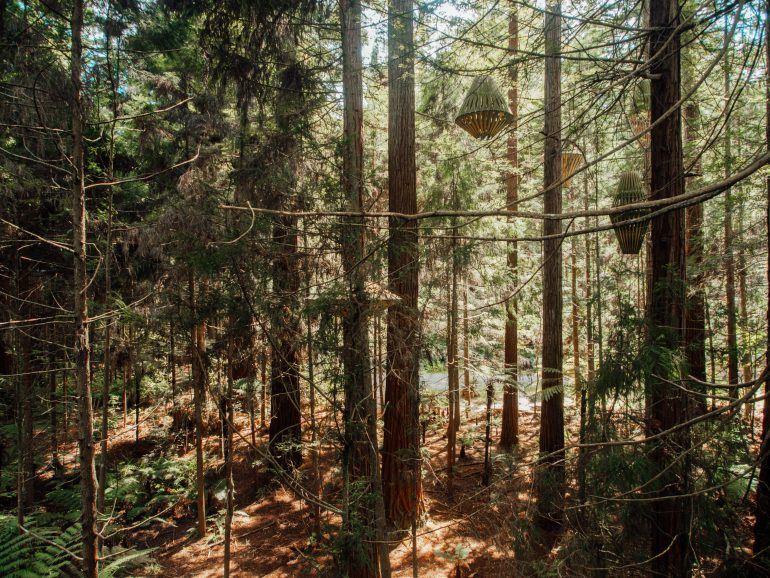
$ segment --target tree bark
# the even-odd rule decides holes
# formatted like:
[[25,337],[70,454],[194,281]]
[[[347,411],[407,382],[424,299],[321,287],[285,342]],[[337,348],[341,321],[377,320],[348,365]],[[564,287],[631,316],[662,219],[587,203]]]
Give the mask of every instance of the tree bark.
[[[458,284],[459,264],[457,250],[457,238],[459,231],[456,225],[456,218],[453,218],[453,226],[451,230],[451,273],[449,319],[448,377],[449,415],[447,433],[447,463],[448,473],[447,492],[450,499],[454,494],[454,473],[456,457],[456,447],[457,433],[459,426],[459,376],[458,353]],[[453,209],[458,210],[456,186],[453,181]]]
[[196,478],[197,500],[197,526],[199,537],[206,536],[206,500],[204,470],[203,429],[203,417],[202,417],[207,368],[205,361],[205,322],[198,318],[198,313],[195,278],[191,270],[188,279],[190,305],[193,321],[191,332],[191,343],[192,371],[196,448]]
[[464,388],[466,400],[466,422],[470,416],[471,403],[473,396],[470,374],[470,352],[469,354],[470,338],[468,312],[468,287],[469,279],[466,274],[463,290],[463,360]]
[[96,491],[96,477],[94,456],[93,423],[93,412],[91,392],[89,329],[88,322],[88,284],[86,254],[86,226],[84,144],[83,132],[84,126],[82,94],[82,35],[84,11],[84,0],[73,0],[71,23],[71,78],[72,92],[71,105],[72,127],[72,162],[74,170],[72,218],[73,224],[75,325],[74,329],[76,386],[78,399],[79,429],[78,438],[79,448],[80,486],[82,505],[81,519],[82,563],[83,575],[87,578],[97,578]]
[[[747,274],[745,257],[742,245],[739,245],[737,262],[738,266],[738,289],[740,325],[743,337],[744,350],[741,357],[742,373],[742,379],[743,383],[748,383],[753,380],[753,373],[749,346],[747,342],[749,334],[747,291]],[[744,405],[744,420],[751,423],[755,402],[749,401]],[[744,213],[743,202],[741,201],[738,212],[738,227],[742,234],[744,230]]]
[[226,414],[225,419],[227,427],[225,459],[226,467],[226,503],[224,549],[223,572],[224,578],[229,578],[230,574],[231,546],[232,524],[234,505],[233,455],[234,408],[233,403],[233,373],[232,344],[228,344],[228,357],[226,403]]
[[[506,315],[504,353],[504,365],[506,376],[504,388],[500,446],[505,450],[509,450],[518,443],[519,415],[518,396],[518,298],[515,294],[505,302]],[[511,166],[506,181],[506,202],[508,210],[515,211],[518,207],[519,172],[518,151],[518,65],[514,57],[509,68],[510,87],[508,93],[508,103],[511,110],[513,122],[509,135],[507,145],[508,160]],[[508,47],[513,55],[519,47],[518,13],[516,3],[511,1],[509,21]],[[510,273],[510,284],[515,290],[518,285],[518,243],[513,241],[508,243],[507,265]]]
[[26,510],[33,506],[36,474],[35,462],[33,402],[35,395],[35,382],[33,370],[34,356],[31,337],[22,332],[20,339],[22,354],[22,368],[20,398],[21,423],[20,436],[20,487],[21,492],[20,499],[21,507]]
[[[685,337],[688,371],[690,375],[701,381],[706,381],[706,339],[705,316],[705,299],[703,266],[704,252],[702,227],[704,206],[701,202],[686,208],[686,233],[685,244],[686,259],[693,269],[688,274],[688,291],[686,307],[686,318]],[[700,113],[697,103],[690,103],[684,110],[685,126],[685,138],[689,143],[695,140]],[[694,410],[703,414],[706,410],[706,395],[694,399]],[[705,387],[692,382],[690,388],[705,394]],[[700,161],[695,168],[695,172],[699,172]]]
[[[298,249],[297,218],[289,215],[275,217],[272,235],[274,251],[271,274],[276,305],[272,310],[271,399],[271,418],[269,428],[269,447],[278,465],[283,468],[296,467],[302,463],[300,394],[299,381],[299,355],[301,339],[301,327],[298,298],[300,287],[300,273]],[[305,74],[297,58],[293,37],[287,35],[283,40],[285,46],[282,57],[275,118],[278,131],[275,148],[280,151],[279,171],[283,177],[271,192],[271,208],[288,209],[297,202],[296,196],[299,156],[299,140],[297,123],[305,115],[303,94]]]
[[[377,420],[376,393],[372,385],[368,323],[368,298],[365,284],[366,278],[364,258],[364,220],[353,216],[344,226],[342,257],[348,296],[342,321],[345,412],[344,452],[347,458],[350,484],[358,493],[348,514],[346,563],[348,576],[362,578],[379,576],[379,556],[376,535],[376,496],[381,490],[373,485],[378,449],[375,426],[373,439],[369,437],[369,423]],[[354,212],[362,211],[364,190],[363,155],[363,85],[361,47],[361,0],[341,0],[340,7],[343,66],[344,136],[342,187],[345,193],[347,210]]]
[[[755,558],[766,568],[770,567],[770,404],[767,397],[770,392],[770,371],[766,370],[763,387],[765,398],[763,405],[762,434],[758,459],[759,467],[759,473],[756,494],[756,502],[753,553]],[[768,330],[766,346],[766,368],[770,368],[770,175],[765,178],[766,195],[767,199],[765,221],[766,226],[767,268],[767,275],[768,285],[766,299],[766,326]],[[765,138],[765,148],[770,152],[770,66],[767,66],[765,72],[765,105],[766,115]],[[765,61],[770,63],[770,5],[770,1],[766,0],[765,5]]]
[[[536,475],[537,509],[537,523],[546,530],[555,530],[561,526],[562,510],[565,488],[563,390],[562,372],[563,356],[562,329],[562,260],[561,239],[547,239],[543,244],[543,334],[542,357],[542,403],[539,442],[540,458]],[[561,161],[561,2],[557,0],[548,3],[545,18],[545,101],[544,212],[551,214],[562,213]],[[557,220],[546,220],[543,227],[544,235],[557,235],[561,233],[561,222]]]
[[55,368],[56,358],[53,348],[49,352],[49,363],[48,367],[49,373],[49,404],[50,418],[51,440],[51,456],[52,466],[56,476],[61,472],[61,464],[59,456],[58,419],[59,409],[59,397],[57,391],[57,372]]
[[[389,289],[400,298],[400,302],[388,309],[387,330],[387,364],[382,481],[388,520],[398,528],[410,527],[423,511],[420,465],[419,408],[419,357],[420,323],[417,299],[419,267],[418,242],[418,227],[415,221],[389,217],[388,270]],[[416,213],[415,116],[414,107],[413,0],[390,0],[388,14],[389,59],[388,88],[389,98],[388,137],[389,211],[402,213]]]
[[[651,99],[651,190],[653,199],[671,198],[684,192],[684,178],[680,115],[677,111],[663,118],[680,99],[680,38],[674,31],[681,21],[676,0],[650,0],[650,54],[661,54],[652,62]],[[688,501],[678,497],[687,490],[687,473],[682,461],[675,462],[676,457],[688,447],[688,434],[684,432],[667,435],[651,448],[651,457],[661,474],[652,508],[651,567],[655,575],[684,576],[689,573],[688,520]],[[651,291],[648,338],[660,350],[677,351],[682,345],[685,305],[684,284],[686,277],[684,246],[684,215],[681,209],[653,218],[651,232]],[[652,375],[661,376],[665,379],[651,379],[649,386],[649,418],[647,426],[648,436],[668,430],[687,418],[687,399],[681,389],[669,382],[681,379],[676,370],[669,367],[668,356],[663,354],[653,360]]]
[[577,250],[575,241],[575,237],[572,237],[571,244],[571,303],[572,341],[573,367],[573,378],[576,397],[579,397],[583,389],[583,382],[580,367],[579,323],[579,305],[577,287],[577,278],[578,274],[577,263]]
[[[587,369],[586,379],[580,391],[580,421],[579,440],[582,445],[588,438],[589,417],[594,414],[595,394],[588,395],[588,390],[592,385],[595,373],[593,320],[592,309],[592,271],[590,235],[585,235],[585,270],[584,293],[586,305],[586,347]],[[588,453],[585,448],[581,448],[579,452],[578,467],[578,496],[580,503],[584,503],[586,499],[586,482],[585,478]],[[587,176],[584,180],[584,210],[589,211],[589,199],[588,180]],[[590,228],[590,220],[586,216],[585,221],[585,229]]]
[[[733,208],[731,190],[725,191],[724,210],[725,288],[727,325],[728,382],[732,386],[739,383],[736,307],[735,280],[735,266],[733,248],[732,212]],[[726,178],[731,175],[732,167],[732,137],[731,124],[728,111],[728,116],[725,122],[724,153],[724,174]],[[730,93],[729,62],[730,48],[726,46],[724,66],[724,99],[728,98]],[[728,18],[725,14],[725,43],[728,43]],[[738,393],[737,388],[731,388],[728,394],[732,397],[737,397]]]

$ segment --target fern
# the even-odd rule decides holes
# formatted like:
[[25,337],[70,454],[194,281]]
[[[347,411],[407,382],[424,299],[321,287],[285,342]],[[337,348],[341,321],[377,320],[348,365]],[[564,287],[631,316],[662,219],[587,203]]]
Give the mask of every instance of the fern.
[[[40,524],[40,515],[36,514],[29,517],[24,527],[32,533],[21,533],[15,517],[0,514],[0,576],[7,578],[74,578],[80,574],[77,561],[67,552],[79,553],[81,527],[79,523],[71,524],[63,528]],[[106,560],[100,565],[99,574],[100,578],[113,578],[126,571],[148,562],[148,551],[128,549],[112,551],[105,549]]]
[[[35,516],[30,516],[24,526],[34,534],[21,533],[16,519],[11,516],[1,516],[0,521],[0,576],[11,578],[44,578],[77,576],[79,572],[75,562],[65,550],[78,549],[80,529],[79,525],[74,524],[62,530],[49,526],[40,526]],[[39,539],[43,538],[53,543]]]

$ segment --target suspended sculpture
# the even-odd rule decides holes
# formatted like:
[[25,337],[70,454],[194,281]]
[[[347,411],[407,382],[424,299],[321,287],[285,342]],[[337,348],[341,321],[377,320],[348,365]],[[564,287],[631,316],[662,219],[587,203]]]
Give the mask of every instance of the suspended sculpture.
[[[610,216],[616,236],[623,254],[638,254],[642,246],[648,226],[647,220],[629,224],[622,224],[628,221],[642,217],[649,213],[649,209],[633,209],[616,213]],[[620,207],[645,201],[644,185],[641,176],[635,172],[625,172],[620,175],[617,188],[613,198],[613,208]]]
[[478,139],[489,139],[495,136],[513,120],[504,95],[493,78],[489,76],[481,76],[475,78],[472,83],[470,89],[463,102],[455,122],[472,136]]

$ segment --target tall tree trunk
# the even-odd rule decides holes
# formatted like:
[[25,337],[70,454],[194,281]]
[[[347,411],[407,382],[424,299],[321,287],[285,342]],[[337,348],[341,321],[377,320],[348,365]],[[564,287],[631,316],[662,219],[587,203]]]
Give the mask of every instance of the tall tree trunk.
[[463,360],[464,388],[466,400],[466,422],[470,416],[470,411],[473,394],[470,377],[469,330],[468,307],[468,286],[469,280],[466,274],[463,290]]
[[49,364],[48,368],[49,374],[49,405],[50,417],[51,439],[51,456],[52,466],[56,475],[61,472],[61,464],[59,456],[58,419],[59,409],[59,397],[57,391],[57,372],[55,368],[56,358],[53,348],[49,352]]
[[[766,213],[765,217],[767,258],[767,276],[768,284],[766,300],[766,325],[767,331],[766,354],[766,368],[764,382],[764,391],[765,399],[763,405],[762,433],[758,459],[759,465],[759,473],[756,494],[756,502],[753,552],[755,558],[759,560],[766,569],[770,566],[770,404],[767,397],[770,393],[770,333],[770,174],[765,178],[766,196]],[[765,138],[765,148],[770,152],[770,66],[766,65],[765,76],[765,105],[766,115]],[[770,0],[765,1],[765,62],[770,64]]]
[[[743,246],[740,244],[738,250],[738,256],[737,260],[738,268],[738,290],[739,304],[740,326],[743,337],[743,343],[744,351],[741,358],[742,370],[742,382],[747,383],[753,380],[753,374],[749,344],[748,345],[749,338],[747,280],[747,275],[746,264]],[[745,421],[750,422],[752,418],[755,402],[747,402],[744,407],[744,417]],[[742,200],[738,212],[738,227],[742,234],[744,230],[744,208]]]
[[188,281],[189,290],[190,308],[193,318],[190,349],[192,360],[191,366],[192,370],[196,448],[196,478],[197,500],[197,527],[200,538],[206,535],[206,501],[204,471],[203,429],[203,408],[207,368],[205,361],[205,322],[198,318],[197,298],[194,274],[190,270]]
[[[275,217],[272,234],[274,251],[272,266],[273,291],[278,302],[272,313],[271,398],[271,418],[269,428],[270,450],[280,467],[298,466],[302,463],[299,370],[299,355],[301,339],[301,327],[298,298],[300,287],[297,218],[289,214]],[[299,140],[297,123],[304,117],[304,92],[305,72],[298,61],[293,38],[288,34],[282,39],[285,45],[282,58],[275,119],[278,131],[276,146],[281,158],[279,171],[284,177],[271,191],[272,209],[289,209],[297,203],[296,193],[298,181]]]
[[233,371],[232,344],[228,343],[228,350],[226,404],[226,442],[225,459],[226,469],[225,473],[226,483],[226,503],[224,549],[223,572],[224,578],[229,578],[230,573],[232,523],[234,504],[233,456],[233,440],[234,418],[233,393]]
[[[699,203],[686,208],[686,259],[692,268],[688,273],[688,292],[686,306],[686,316],[685,337],[688,373],[700,381],[706,381],[706,356],[705,297],[703,266],[704,253],[702,228],[703,224],[703,204]],[[685,109],[685,140],[691,144],[696,138],[700,113],[697,103],[689,103]],[[691,384],[691,389],[702,392],[704,396],[695,399],[694,410],[703,414],[706,410],[705,389],[696,383]],[[700,162],[695,166],[695,172],[699,172]],[[694,183],[692,177],[687,184]]]
[[571,303],[572,341],[573,367],[573,377],[576,396],[579,396],[583,388],[582,377],[580,369],[579,323],[579,306],[577,288],[577,278],[578,274],[577,263],[577,253],[575,237],[572,237],[571,242]]
[[[98,476],[97,509],[98,513],[104,513],[108,451],[109,413],[110,390],[112,383],[111,342],[112,320],[108,318],[105,324],[103,370],[102,404],[100,454],[100,460]],[[111,290],[111,279],[110,275],[112,234],[113,190],[111,186],[109,190],[107,235],[105,257],[105,305],[109,306],[109,298]],[[110,167],[108,179],[112,181],[112,167]],[[113,127],[113,139],[114,137],[114,125]]]
[[268,394],[267,363],[267,347],[263,345],[260,355],[260,377],[261,385],[260,392],[261,396],[260,415],[261,428],[265,428],[266,424],[266,414]]
[[[514,294],[504,303],[506,312],[504,354],[505,383],[504,388],[500,446],[505,450],[509,450],[518,443],[519,416],[518,399],[518,297]],[[507,210],[514,211],[518,208],[519,171],[518,160],[518,65],[514,57],[509,68],[510,87],[508,93],[508,103],[511,110],[513,122],[507,142],[507,152],[510,169],[506,179],[506,200]],[[515,2],[511,2],[509,21],[508,48],[512,56],[519,49],[518,10]],[[510,286],[516,291],[518,284],[518,243],[512,240],[508,245],[507,264],[510,275]]]
[[[306,318],[306,339],[307,361],[307,371],[309,386],[309,415],[311,440],[312,492],[317,501],[311,504],[313,520],[313,531],[316,536],[321,536],[321,510],[319,505],[321,498],[321,489],[322,477],[320,472],[318,435],[316,417],[316,390],[313,330],[313,314],[308,310]],[[305,291],[306,300],[310,300],[310,287],[312,280],[312,273],[310,268],[309,259],[306,259],[306,267],[305,276],[306,280]],[[305,234],[305,246],[308,253],[307,244],[307,237]]]
[[[733,386],[739,383],[736,308],[735,281],[735,267],[733,249],[732,213],[733,207],[731,191],[729,188],[725,193],[724,210],[724,243],[726,308],[727,322],[728,381]],[[732,166],[732,135],[729,111],[726,111],[724,146],[724,174],[726,179],[731,176]],[[728,46],[726,46],[724,65],[724,99],[728,98],[730,94],[729,57],[730,51]],[[728,18],[725,14],[725,43],[728,43]],[[736,388],[731,388],[729,393],[730,397],[737,397],[738,393]]]
[[71,106],[72,128],[72,162],[75,172],[73,187],[72,212],[73,229],[75,326],[74,330],[76,387],[78,399],[79,427],[78,440],[79,446],[80,488],[82,503],[81,521],[82,563],[83,575],[87,578],[97,578],[96,489],[93,430],[93,412],[91,392],[89,328],[88,323],[88,285],[86,255],[86,228],[84,142],[83,133],[84,123],[82,103],[82,36],[84,9],[84,0],[73,0],[71,24],[71,79],[72,93]]
[[177,388],[176,365],[175,340],[175,327],[173,313],[169,322],[169,362],[171,382],[172,392],[172,407],[176,408],[177,402]]
[[[451,259],[452,263],[450,289],[449,326],[448,371],[449,415],[447,434],[447,461],[448,475],[447,492],[451,499],[454,493],[454,473],[456,457],[456,444],[459,421],[459,413],[458,409],[459,391],[458,338],[458,274],[459,265],[457,249],[457,236],[459,232],[456,222],[456,218],[453,218],[453,226],[451,230]],[[457,191],[453,181],[453,208],[457,211]]]
[[[344,449],[349,467],[349,479],[356,489],[372,497],[371,501],[360,497],[352,502],[353,506],[347,514],[347,551],[345,556],[348,576],[361,578],[379,576],[380,556],[377,535],[377,513],[376,504],[382,489],[374,485],[378,461],[376,392],[372,387],[368,323],[369,306],[365,283],[364,242],[365,224],[362,218],[355,217],[349,219],[345,226],[342,256],[347,285],[348,299],[343,317],[343,355],[345,403],[345,442]],[[342,183],[348,212],[359,212],[363,210],[364,181],[363,162],[363,72],[361,52],[361,0],[342,0],[340,4],[343,68],[344,122],[344,143]]]
[[[389,220],[388,271],[389,288],[401,301],[388,310],[387,341],[386,407],[384,417],[384,440],[382,480],[387,515],[390,522],[399,528],[413,527],[423,510],[420,456],[419,418],[419,359],[420,323],[417,299],[419,267],[417,222],[391,216]],[[389,60],[388,85],[389,101],[388,126],[389,211],[408,214],[416,212],[416,166],[415,161],[413,0],[390,0],[388,15]]]
[[131,369],[130,361],[127,361],[123,367],[122,394],[122,406],[123,426],[124,430],[127,426],[128,405],[127,394],[128,383],[130,379]]
[[[580,392],[580,421],[579,440],[581,444],[586,443],[589,423],[589,413],[593,415],[595,397],[592,393],[589,400],[588,388],[592,387],[595,371],[593,318],[592,311],[592,275],[590,235],[585,235],[585,270],[584,293],[586,305],[586,343],[587,375]],[[584,447],[579,450],[578,471],[578,491],[580,503],[584,503],[586,498],[586,482],[585,477],[588,453]],[[587,176],[584,180],[584,211],[589,211],[589,199],[588,180]],[[590,218],[585,217],[585,229],[590,229]]]
[[23,443],[21,455],[23,500],[24,507],[28,509],[33,506],[36,474],[35,462],[34,425],[34,412],[33,404],[35,396],[35,388],[34,369],[36,357],[32,347],[32,339],[24,334],[21,339],[22,343],[24,369],[21,378],[22,385],[21,398],[22,424],[21,435]]
[[[98,475],[97,510],[100,514],[104,512],[104,508],[106,485],[106,473],[108,465],[108,437],[110,392],[113,380],[113,370],[111,362],[111,343],[112,321],[109,317],[105,324],[104,341],[102,403],[101,446],[100,450],[101,456]],[[108,33],[105,39],[105,49],[109,71],[109,79],[111,91],[110,101],[112,117],[110,125],[110,133],[107,178],[111,183],[114,179],[115,139],[118,111],[119,59],[113,67],[112,50],[112,36]],[[104,304],[106,308],[110,306],[113,221],[113,203],[114,191],[113,186],[108,186],[108,217],[105,250],[104,274],[105,284]],[[114,67],[118,72],[113,73]]]
[[[536,482],[538,523],[545,529],[556,530],[561,524],[565,484],[563,391],[562,370],[563,361],[562,324],[562,239],[554,238],[543,242],[543,335],[542,358],[542,404],[539,443],[540,456]],[[562,211],[561,131],[561,2],[557,0],[548,3],[545,16],[545,102],[544,213],[558,214]],[[543,227],[544,235],[560,235],[562,228],[560,220],[545,220]]]
[[[680,38],[674,31],[681,21],[676,0],[650,0],[650,54],[657,55],[651,66],[651,182],[652,198],[656,200],[674,197],[684,192],[684,177],[680,113],[668,114],[680,99]],[[656,575],[685,576],[689,573],[688,520],[688,501],[678,496],[687,491],[687,473],[682,460],[674,461],[681,451],[686,450],[688,442],[687,432],[677,432],[665,436],[652,447],[651,456],[661,473],[655,500],[652,504],[652,537],[651,544],[652,570]],[[686,273],[684,249],[684,215],[681,209],[655,217],[652,221],[652,273],[648,339],[660,350],[677,351],[682,345],[685,301],[684,288]],[[687,419],[687,400],[683,391],[671,382],[680,378],[669,366],[667,355],[663,354],[653,360],[652,374],[664,377],[650,380],[649,389],[649,416],[647,434],[653,435],[666,431]]]

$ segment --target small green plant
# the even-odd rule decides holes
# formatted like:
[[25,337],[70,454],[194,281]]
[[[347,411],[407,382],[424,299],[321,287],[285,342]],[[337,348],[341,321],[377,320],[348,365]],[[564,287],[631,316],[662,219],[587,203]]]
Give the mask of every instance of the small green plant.
[[195,465],[193,459],[174,459],[149,455],[143,458],[137,463],[126,462],[118,466],[116,474],[111,477],[106,493],[107,503],[115,502],[125,513],[126,518],[130,521],[140,517],[153,514],[174,503],[191,498],[194,491],[194,481]]
[[463,566],[468,565],[464,563],[470,553],[469,548],[462,544],[457,544],[453,550],[449,552],[446,552],[439,549],[434,550],[434,552],[437,556],[453,563],[456,574],[459,576]]

